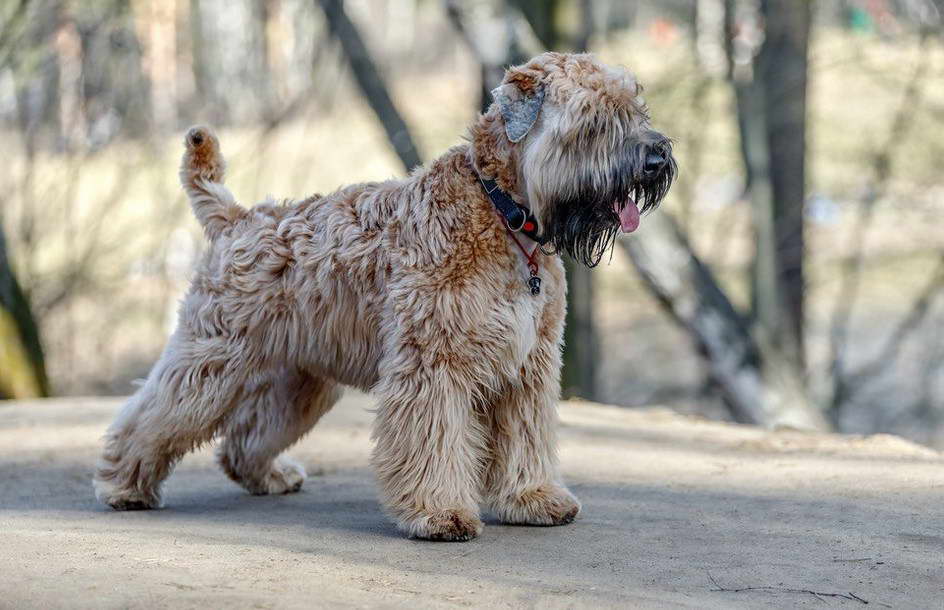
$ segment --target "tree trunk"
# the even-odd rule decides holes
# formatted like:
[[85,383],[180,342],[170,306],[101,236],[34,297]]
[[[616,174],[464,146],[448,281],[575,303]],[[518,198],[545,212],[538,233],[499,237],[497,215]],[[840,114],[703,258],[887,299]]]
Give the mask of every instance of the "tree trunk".
[[[790,0],[764,0],[761,5],[766,30],[764,42],[754,62],[753,79],[731,72],[738,108],[738,118],[749,193],[752,204],[756,251],[751,271],[753,317],[760,333],[791,362],[801,370],[805,367],[803,332],[805,286],[803,269],[804,245],[805,155],[805,112],[807,69],[807,52],[810,23],[810,3]],[[733,0],[726,2],[728,33],[733,26]]]
[[739,0],[724,0],[723,11],[724,48],[727,65],[727,77],[734,91],[736,108],[735,112],[740,136],[739,141],[745,176],[744,183],[744,193],[749,194],[753,183],[752,168],[748,161],[750,153],[747,147],[748,138],[744,136],[749,132],[747,117],[751,115],[747,110],[747,105],[754,96],[752,89],[753,82],[752,75],[747,75],[739,72],[735,63],[734,37],[738,27],[736,20],[736,8]]
[[787,426],[803,429],[827,430],[830,426],[821,413],[807,398],[802,378],[797,375],[795,367],[784,361],[777,350],[750,334],[748,322],[737,311],[715,280],[710,271],[694,253],[675,222],[665,211],[648,217],[644,231],[619,241],[640,273],[647,286],[666,310],[691,336],[706,359],[712,376],[720,387],[726,404],[737,421],[770,427]]
[[558,50],[562,38],[558,23],[557,13],[562,4],[560,0],[510,0],[524,15],[541,44],[548,50]]
[[0,398],[22,398],[48,395],[49,391],[43,352],[38,329],[25,296],[14,274],[7,256],[5,238],[0,226]]
[[[595,301],[593,270],[581,265],[565,254],[563,258],[567,277],[568,293],[565,327],[562,379],[562,393],[564,397],[579,397],[590,400],[600,400],[596,378],[599,355],[599,341],[595,321]],[[580,5],[582,25],[577,41],[581,45],[574,49],[578,52],[585,52],[593,33],[593,19],[592,8],[588,2],[582,0]],[[555,4],[548,3],[545,22],[553,24]],[[555,44],[560,34],[550,36]]]
[[807,55],[811,20],[811,2],[788,0],[764,0],[762,7],[766,27],[764,44],[757,59],[758,75],[764,91],[763,101],[768,146],[772,208],[765,211],[765,221],[773,225],[772,237],[775,250],[774,279],[778,285],[779,303],[776,307],[782,317],[780,323],[771,332],[774,343],[799,366],[804,366],[804,256],[805,252],[804,227],[806,140]]
[[332,34],[341,44],[357,83],[383,127],[400,160],[408,171],[421,164],[420,155],[406,124],[396,108],[382,79],[356,27],[344,11],[343,0],[319,0]]
[[198,106],[208,109],[205,119],[218,126],[229,124],[230,110],[225,97],[218,95],[217,80],[214,76],[218,71],[211,49],[214,45],[214,36],[204,22],[204,16],[200,0],[189,0],[189,30],[191,50],[191,67]]
[[272,12],[271,0],[248,0],[250,16],[250,25],[246,42],[249,47],[248,60],[248,81],[254,90],[257,101],[257,115],[265,123],[271,122],[276,111],[276,103],[270,61],[268,28]]
[[51,148],[57,148],[64,142],[60,117],[60,64],[58,54],[52,41],[62,19],[60,2],[48,1],[25,6],[25,26],[21,41],[26,48],[11,54],[12,75],[15,87],[16,109],[19,128],[24,137],[27,155],[31,158],[42,145]]
[[593,276],[591,270],[565,256],[564,261],[567,279],[567,307],[564,338],[562,381],[562,396],[567,397],[578,397],[590,400],[599,400],[596,377],[599,354],[599,341],[595,324],[594,307],[595,301]]
[[501,18],[493,21],[483,34],[482,28],[473,28],[469,22],[461,0],[446,0],[445,6],[448,17],[480,65],[480,82],[479,105],[481,112],[486,112],[493,102],[491,91],[501,83],[507,66],[523,63],[529,59],[522,49],[515,30],[511,10],[502,3]]
[[101,147],[118,135],[119,131],[132,138],[143,137],[149,132],[152,118],[150,83],[142,67],[143,51],[135,29],[131,0],[83,1],[73,15],[81,42],[82,102],[89,130],[88,137],[93,148]]

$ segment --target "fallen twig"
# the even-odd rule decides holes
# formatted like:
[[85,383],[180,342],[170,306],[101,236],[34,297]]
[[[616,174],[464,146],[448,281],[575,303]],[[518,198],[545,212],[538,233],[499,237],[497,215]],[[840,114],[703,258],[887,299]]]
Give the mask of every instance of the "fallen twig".
[[709,590],[715,592],[732,592],[761,591],[808,594],[818,598],[827,597],[831,597],[847,599],[851,601],[857,601],[863,604],[869,604],[869,601],[862,598],[851,592],[845,593],[834,593],[814,591],[809,589],[790,588],[770,586],[758,586],[731,588],[721,586],[710,573],[711,572],[706,570],[709,578],[716,588]]

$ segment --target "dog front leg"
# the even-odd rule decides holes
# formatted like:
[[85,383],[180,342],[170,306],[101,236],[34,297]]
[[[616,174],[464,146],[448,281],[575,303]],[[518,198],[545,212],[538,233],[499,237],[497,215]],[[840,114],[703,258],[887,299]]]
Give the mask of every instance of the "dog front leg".
[[483,527],[479,514],[479,494],[482,459],[482,430],[473,410],[473,402],[469,384],[461,382],[453,377],[455,371],[447,367],[431,369],[420,365],[415,367],[406,367],[385,376],[377,390],[381,400],[374,426],[373,437],[376,443],[372,459],[385,507],[394,518],[399,528],[412,537],[449,541],[467,541],[479,535]]
[[580,503],[562,483],[558,470],[557,443],[560,355],[555,343],[547,341],[537,346],[520,371],[520,379],[508,384],[500,397],[491,406],[487,413],[489,457],[485,478],[485,491],[490,509],[505,523],[550,526],[571,523],[580,511]]

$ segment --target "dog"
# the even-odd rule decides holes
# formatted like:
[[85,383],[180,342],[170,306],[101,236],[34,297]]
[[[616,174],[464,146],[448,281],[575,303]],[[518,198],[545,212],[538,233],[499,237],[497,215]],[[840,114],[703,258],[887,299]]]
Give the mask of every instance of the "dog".
[[642,213],[660,204],[677,172],[670,139],[653,129],[635,76],[586,54],[546,53],[507,71],[490,108],[473,123],[465,142],[404,179],[360,184],[301,200],[241,207],[223,184],[225,165],[217,138],[204,126],[189,130],[179,177],[210,245],[180,306],[179,324],[143,386],[129,399],[108,431],[93,483],[99,500],[118,510],[160,507],[162,483],[183,454],[219,436],[218,461],[227,475],[255,495],[298,491],[306,472],[282,452],[305,435],[339,398],[344,385],[371,392],[378,398],[371,461],[385,509],[407,536],[461,542],[482,533],[481,504],[506,523],[551,526],[573,522],[582,506],[561,480],[556,449],[557,409],[566,290],[561,253],[592,267],[610,250],[618,233],[636,230]]

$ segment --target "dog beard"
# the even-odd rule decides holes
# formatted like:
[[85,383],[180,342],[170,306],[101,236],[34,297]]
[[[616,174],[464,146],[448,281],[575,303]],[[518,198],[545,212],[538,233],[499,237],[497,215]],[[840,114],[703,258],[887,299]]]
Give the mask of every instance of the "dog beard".
[[611,251],[621,228],[627,232],[634,230],[635,225],[627,229],[624,220],[630,211],[634,213],[637,226],[639,214],[655,209],[664,198],[674,180],[677,167],[671,152],[671,144],[665,144],[663,150],[666,161],[663,167],[653,176],[645,177],[642,171],[647,153],[646,147],[640,146],[628,150],[623,163],[616,164],[616,169],[603,187],[595,187],[591,176],[583,180],[585,187],[576,189],[580,196],[560,199],[549,206],[549,213],[543,228],[546,243],[556,253],[566,253],[578,262],[589,267],[595,267],[607,252]]
[[596,266],[605,254],[612,249],[620,229],[620,221],[611,201],[608,205],[601,203],[590,204],[585,201],[564,201],[554,204],[551,215],[545,225],[543,236],[554,253],[566,253],[578,262],[590,267]]

